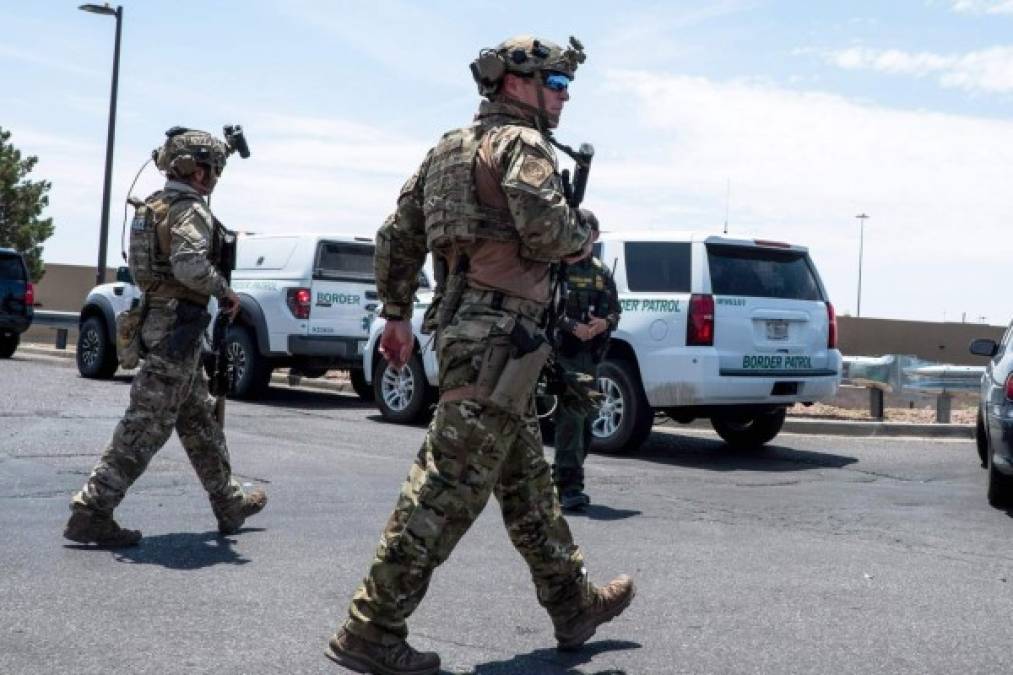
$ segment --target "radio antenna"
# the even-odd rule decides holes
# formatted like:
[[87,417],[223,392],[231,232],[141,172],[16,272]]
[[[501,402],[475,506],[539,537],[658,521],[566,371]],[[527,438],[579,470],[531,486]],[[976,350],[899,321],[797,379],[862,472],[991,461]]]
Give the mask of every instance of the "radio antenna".
[[730,178],[728,178],[726,185],[726,210],[724,222],[724,228],[723,233],[728,235],[729,208],[730,210]]

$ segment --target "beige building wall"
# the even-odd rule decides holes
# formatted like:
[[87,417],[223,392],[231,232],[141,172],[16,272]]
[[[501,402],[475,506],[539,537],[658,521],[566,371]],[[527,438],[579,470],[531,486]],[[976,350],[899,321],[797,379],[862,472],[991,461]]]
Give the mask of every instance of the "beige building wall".
[[839,346],[842,353],[849,356],[879,356],[887,354],[906,354],[932,361],[957,365],[984,365],[985,359],[968,353],[968,346],[971,340],[977,338],[988,338],[999,341],[1006,327],[981,324],[924,322],[869,318],[838,317],[839,333]]
[[[96,276],[96,268],[92,266],[71,265],[51,263],[46,263],[44,276],[35,286],[35,310],[79,312],[88,293],[95,286]],[[33,325],[21,338],[27,342],[54,343],[56,336],[56,329]],[[116,268],[106,268],[106,282],[115,280]],[[76,340],[76,331],[71,331],[68,340],[72,345]]]

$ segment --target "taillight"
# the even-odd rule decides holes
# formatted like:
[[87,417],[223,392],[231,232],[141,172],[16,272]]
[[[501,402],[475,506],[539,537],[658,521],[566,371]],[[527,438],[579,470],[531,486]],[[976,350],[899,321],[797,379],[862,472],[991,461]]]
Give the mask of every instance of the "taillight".
[[838,345],[838,327],[835,310],[832,304],[829,301],[825,303],[826,307],[828,322],[828,349],[836,349]]
[[687,346],[712,346],[714,338],[714,301],[712,295],[703,295],[693,294],[690,299],[687,326]]
[[1013,401],[1013,373],[1011,373],[1007,378],[1005,382],[1005,396],[1008,401]]
[[34,307],[34,286],[31,282],[27,282],[26,287],[24,302],[26,307]]
[[289,288],[287,291],[287,304],[294,317],[298,319],[308,319],[310,315],[311,301],[311,291],[307,288]]

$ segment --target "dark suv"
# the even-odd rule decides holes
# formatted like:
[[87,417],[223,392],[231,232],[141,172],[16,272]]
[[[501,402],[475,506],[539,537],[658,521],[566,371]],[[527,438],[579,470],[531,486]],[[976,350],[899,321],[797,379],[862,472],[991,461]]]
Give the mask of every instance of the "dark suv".
[[10,358],[14,353],[20,341],[20,334],[26,331],[32,323],[34,300],[34,288],[28,277],[27,268],[21,255],[12,249],[0,248],[0,358]]

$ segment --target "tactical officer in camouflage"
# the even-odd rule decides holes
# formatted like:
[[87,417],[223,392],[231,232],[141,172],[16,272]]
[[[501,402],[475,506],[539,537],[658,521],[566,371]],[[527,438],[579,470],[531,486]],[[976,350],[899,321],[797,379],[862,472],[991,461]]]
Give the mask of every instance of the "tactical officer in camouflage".
[[585,59],[581,44],[572,38],[567,49],[546,41],[519,36],[481,53],[471,68],[483,100],[473,125],[445,133],[401,191],[395,212],[377,232],[375,262],[378,289],[386,321],[380,350],[392,365],[400,368],[411,355],[414,341],[410,321],[418,275],[428,250],[434,254],[439,291],[424,323],[436,332],[440,394],[435,416],[386,526],[368,574],[353,597],[345,624],[329,642],[326,656],[352,670],[382,675],[437,674],[441,663],[436,653],[420,653],[408,645],[406,620],[422,600],[434,569],[447,559],[456,544],[478,516],[492,494],[498,499],[510,540],[528,563],[540,602],[550,614],[559,649],[578,649],[600,625],[621,613],[635,596],[632,579],[622,575],[602,588],[591,584],[554,492],[532,401],[537,377],[551,350],[544,333],[544,320],[550,297],[550,269],[558,260],[575,260],[591,251],[590,228],[566,202],[548,132],[557,125],[576,68]]
[[[590,255],[580,261],[566,266],[565,285],[567,292],[565,312],[557,328],[555,349],[557,361],[565,370],[594,377],[607,348],[610,333],[618,326],[621,310],[615,285],[611,273],[598,258]],[[565,392],[560,397],[554,417],[555,439],[555,457],[552,471],[561,506],[565,510],[581,510],[591,502],[584,492],[584,462],[590,441],[590,424],[584,407]],[[597,236],[598,219],[590,212],[586,218]]]
[[204,198],[212,192],[233,147],[207,133],[174,127],[155,156],[157,167],[167,175],[165,187],[149,196],[138,208],[131,226],[129,266],[135,281],[143,292],[137,325],[142,364],[132,383],[129,406],[87,483],[72,499],[70,518],[63,535],[73,541],[111,547],[136,545],[142,533],[121,528],[112,516],[131,484],[141,475],[156,452],[165,444],[174,428],[207,493],[221,533],[236,533],[246,518],[262,510],[268,497],[260,488],[246,495],[232,475],[224,433],[214,416],[214,406],[201,365],[202,334],[211,317],[205,309],[213,294],[233,319],[239,311],[239,300],[214,264],[226,230],[210,211]]

